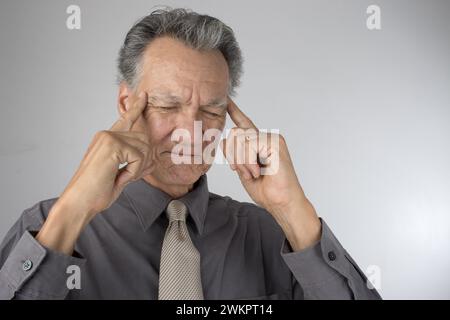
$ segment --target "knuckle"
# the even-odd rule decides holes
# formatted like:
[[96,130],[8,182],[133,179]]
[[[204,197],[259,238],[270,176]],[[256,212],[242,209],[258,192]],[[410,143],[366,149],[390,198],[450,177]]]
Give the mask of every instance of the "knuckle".
[[232,129],[231,127],[230,134],[231,135],[238,135],[239,133],[242,129],[238,127],[233,127]]
[[103,145],[105,145],[112,146],[115,139],[111,131],[103,130],[101,131],[100,131],[95,134],[96,140],[97,140]]
[[149,138],[147,134],[142,132],[135,132],[136,136],[137,137],[138,137],[144,141],[144,142],[148,144],[149,142]]
[[100,130],[102,131],[97,131],[94,136],[96,139],[100,139],[104,138],[105,135],[107,135],[107,131],[105,130]]
[[244,131],[245,134],[248,134],[253,135],[257,133],[257,130],[255,128],[251,127],[250,128],[246,128]]
[[118,138],[112,133],[114,132],[109,131],[105,131],[102,135],[102,141],[107,145],[114,146],[118,144],[120,145],[119,141],[118,143]]

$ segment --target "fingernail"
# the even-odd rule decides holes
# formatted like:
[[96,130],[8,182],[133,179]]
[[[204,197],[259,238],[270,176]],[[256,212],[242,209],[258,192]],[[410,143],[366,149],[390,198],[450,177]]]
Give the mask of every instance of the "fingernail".
[[142,98],[144,96],[144,92],[142,91],[141,91],[138,96],[140,98]]

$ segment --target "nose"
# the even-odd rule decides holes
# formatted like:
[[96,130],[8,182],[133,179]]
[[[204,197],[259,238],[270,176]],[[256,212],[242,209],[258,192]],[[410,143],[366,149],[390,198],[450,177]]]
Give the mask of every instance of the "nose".
[[203,129],[204,131],[202,120],[198,108],[193,108],[179,114],[178,116],[176,129],[182,129],[183,135],[183,139],[179,142],[185,145],[189,145],[193,153],[195,149],[196,150],[202,150],[203,138]]

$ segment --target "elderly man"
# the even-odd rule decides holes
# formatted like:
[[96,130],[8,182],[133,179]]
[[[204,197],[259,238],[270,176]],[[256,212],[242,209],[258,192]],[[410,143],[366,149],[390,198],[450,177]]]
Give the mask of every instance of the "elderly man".
[[[59,197],[41,201],[26,210],[8,233],[0,248],[0,298],[8,299],[380,299],[378,293],[368,285],[364,275],[305,196],[294,170],[285,140],[281,135],[269,134],[265,137],[231,99],[240,77],[242,62],[240,50],[231,29],[216,18],[183,9],[158,9],[142,19],[131,28],[120,51],[118,62],[120,81],[118,100],[119,118],[110,129],[97,132],[72,179]],[[203,137],[210,129],[220,132],[224,129],[227,113],[236,125],[221,148],[248,193],[256,204],[245,203],[209,192],[206,174],[212,161],[204,161],[204,151],[212,145],[214,157],[217,139],[174,140],[174,133],[181,130],[189,136],[195,136],[200,122]],[[268,168],[275,169],[266,175]]]

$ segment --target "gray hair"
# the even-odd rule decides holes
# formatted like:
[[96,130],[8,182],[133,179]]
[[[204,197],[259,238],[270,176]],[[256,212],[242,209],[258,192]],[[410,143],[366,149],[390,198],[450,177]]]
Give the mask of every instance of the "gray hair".
[[123,44],[119,52],[118,63],[118,75],[117,79],[118,83],[125,81],[131,88],[135,89],[139,81],[141,58],[147,46],[153,39],[164,36],[169,36],[182,42],[189,47],[198,50],[212,50],[217,49],[223,54],[228,66],[230,80],[229,85],[228,94],[234,97],[235,91],[235,87],[239,87],[243,61],[240,48],[235,38],[233,30],[228,26],[216,18],[206,15],[202,15],[187,9],[179,8],[173,9],[169,7],[155,10],[134,24],[127,34]]

